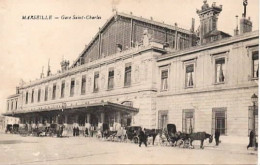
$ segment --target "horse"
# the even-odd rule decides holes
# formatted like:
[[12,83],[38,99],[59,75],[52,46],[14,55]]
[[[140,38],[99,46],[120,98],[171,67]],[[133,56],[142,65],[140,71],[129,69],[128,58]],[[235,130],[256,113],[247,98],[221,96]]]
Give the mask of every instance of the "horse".
[[159,133],[160,130],[158,129],[144,129],[146,137],[147,136],[148,137],[152,137],[152,142],[153,140],[152,144],[154,145],[154,142],[156,137]]
[[212,143],[213,138],[212,135],[208,134],[205,132],[199,132],[195,133],[192,133],[188,135],[188,136],[190,140],[190,146],[193,147],[192,144],[193,141],[196,140],[200,140],[201,142],[200,148],[203,149],[204,149],[203,144],[205,139],[209,138],[209,143]]

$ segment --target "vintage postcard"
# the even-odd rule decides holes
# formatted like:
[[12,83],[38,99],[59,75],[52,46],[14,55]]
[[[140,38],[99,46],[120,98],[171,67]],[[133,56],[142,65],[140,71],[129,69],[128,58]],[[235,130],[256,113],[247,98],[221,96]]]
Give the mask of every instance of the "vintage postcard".
[[0,93],[0,151],[0,164],[51,164],[55,165],[64,164],[258,164],[258,96],[259,58],[259,0],[109,0],[38,0],[0,0],[0,74],[1,78]]

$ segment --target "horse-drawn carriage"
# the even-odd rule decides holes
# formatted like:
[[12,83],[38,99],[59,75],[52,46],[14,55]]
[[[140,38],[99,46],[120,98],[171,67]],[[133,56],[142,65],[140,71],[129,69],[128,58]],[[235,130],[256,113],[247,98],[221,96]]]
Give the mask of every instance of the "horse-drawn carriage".
[[201,141],[200,148],[204,149],[203,148],[203,144],[204,140],[208,138],[210,143],[212,142],[212,135],[208,134],[206,132],[202,132],[190,133],[191,134],[186,133],[178,132],[177,133],[175,124],[167,124],[167,128],[160,133],[159,136],[159,144],[163,146],[169,145],[172,146],[178,146],[184,148],[194,148],[193,144],[191,143],[195,140],[199,140]]

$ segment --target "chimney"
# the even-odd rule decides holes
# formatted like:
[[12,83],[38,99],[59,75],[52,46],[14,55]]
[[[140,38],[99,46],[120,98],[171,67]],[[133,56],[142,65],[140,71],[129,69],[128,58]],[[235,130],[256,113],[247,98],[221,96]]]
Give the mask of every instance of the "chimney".
[[240,20],[240,34],[246,33],[247,32],[251,32],[252,30],[252,23],[250,19],[250,17],[246,18],[246,8],[248,4],[247,0],[244,0],[243,3],[244,9],[244,13],[242,14],[242,18]]
[[192,22],[190,31],[193,32],[194,32],[195,26],[195,20],[196,19],[192,18]]
[[238,35],[239,34],[238,25],[238,15],[236,15],[236,28],[234,30],[234,36]]
[[16,94],[20,94],[20,90],[19,87],[16,87]]

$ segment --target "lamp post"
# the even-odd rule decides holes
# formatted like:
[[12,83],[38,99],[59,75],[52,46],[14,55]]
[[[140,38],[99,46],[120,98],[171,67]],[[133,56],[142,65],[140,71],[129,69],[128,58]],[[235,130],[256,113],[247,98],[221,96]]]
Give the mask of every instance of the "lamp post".
[[254,134],[253,141],[253,147],[256,147],[256,136],[255,133],[256,135],[255,122],[256,108],[256,104],[258,100],[258,98],[256,94],[253,94],[251,98],[253,105],[253,130]]

